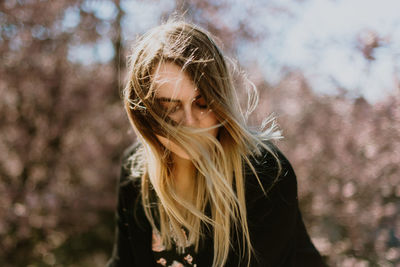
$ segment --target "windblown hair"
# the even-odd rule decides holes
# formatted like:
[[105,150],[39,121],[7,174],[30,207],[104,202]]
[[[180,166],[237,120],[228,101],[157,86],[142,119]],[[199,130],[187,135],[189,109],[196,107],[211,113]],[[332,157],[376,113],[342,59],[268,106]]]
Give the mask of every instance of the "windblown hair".
[[[188,230],[188,240],[198,252],[200,240],[207,230],[213,234],[214,246],[213,266],[222,266],[226,263],[234,231],[239,236],[238,245],[242,259],[247,259],[248,266],[253,251],[247,223],[244,181],[244,164],[247,163],[255,174],[264,193],[268,191],[263,188],[249,157],[259,155],[264,148],[275,156],[281,169],[279,161],[272,149],[263,141],[281,137],[274,119],[271,115],[265,119],[259,130],[251,130],[247,125],[247,117],[257,104],[258,95],[252,82],[246,89],[249,95],[246,112],[241,109],[232,76],[236,68],[228,65],[229,61],[223,55],[215,43],[210,33],[195,25],[179,20],[171,20],[152,29],[137,40],[129,60],[129,74],[127,84],[123,91],[124,105],[130,121],[138,137],[143,143],[142,155],[144,164],[141,176],[141,187],[142,203],[146,216],[153,228],[161,234],[163,243],[167,248],[171,248],[174,236],[178,244],[186,244],[182,226]],[[215,127],[219,128],[217,138],[206,132],[211,128],[203,129],[184,126],[170,119],[155,99],[156,87],[153,80],[156,71],[163,62],[175,63],[189,76],[204,98],[208,106],[214,113],[219,123]],[[181,147],[190,157],[196,169],[194,203],[189,202],[179,197],[174,188],[174,181],[171,177],[172,163],[170,151],[164,147],[156,137],[156,134],[167,138]],[[210,212],[206,212],[208,204]]]

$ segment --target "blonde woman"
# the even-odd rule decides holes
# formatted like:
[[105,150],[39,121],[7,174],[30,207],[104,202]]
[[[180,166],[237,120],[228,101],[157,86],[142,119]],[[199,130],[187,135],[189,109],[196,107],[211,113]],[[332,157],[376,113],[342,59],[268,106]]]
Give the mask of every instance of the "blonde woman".
[[[246,124],[247,112],[242,112],[231,73],[232,69],[208,32],[194,25],[181,21],[170,21],[149,31],[138,40],[129,59],[129,78],[123,93],[125,108],[138,140],[126,150],[122,159],[121,177],[118,186],[118,204],[116,214],[116,236],[113,254],[107,266],[216,266],[324,266],[322,259],[310,240],[302,220],[298,205],[296,177],[291,165],[280,151],[270,141],[280,137],[273,119],[267,119],[260,130],[251,130]],[[255,103],[257,99],[253,96],[249,99]]]

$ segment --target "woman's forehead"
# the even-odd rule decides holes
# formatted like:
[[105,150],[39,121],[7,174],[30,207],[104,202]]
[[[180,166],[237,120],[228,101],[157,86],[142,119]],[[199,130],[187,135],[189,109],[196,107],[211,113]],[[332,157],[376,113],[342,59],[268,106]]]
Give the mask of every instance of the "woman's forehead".
[[153,78],[154,82],[160,83],[167,82],[180,82],[187,75],[183,69],[179,66],[176,64],[170,62],[166,62],[158,65],[155,70]]
[[162,63],[156,70],[153,77],[153,81],[155,86],[155,93],[156,97],[179,98],[193,97],[198,92],[195,85],[187,73],[183,71],[181,67],[173,63]]

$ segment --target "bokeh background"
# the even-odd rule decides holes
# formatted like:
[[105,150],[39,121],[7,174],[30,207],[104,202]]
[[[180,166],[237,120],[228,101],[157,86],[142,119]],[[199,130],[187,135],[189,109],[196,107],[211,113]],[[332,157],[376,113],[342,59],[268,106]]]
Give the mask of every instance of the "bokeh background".
[[272,112],[276,114],[285,138],[277,144],[293,164],[298,178],[300,203],[307,228],[316,246],[331,266],[400,266],[400,30],[399,1],[349,0],[259,0],[249,1],[219,0],[145,0],[106,0],[102,1],[80,0],[1,0],[0,8],[0,266],[103,266],[111,255],[114,233],[114,211],[116,204],[116,184],[120,169],[121,152],[136,139],[123,109],[120,94],[125,78],[126,60],[131,45],[137,36],[175,12],[206,28],[218,37],[227,56],[236,59],[256,85],[260,94],[260,104],[249,120],[255,125]]

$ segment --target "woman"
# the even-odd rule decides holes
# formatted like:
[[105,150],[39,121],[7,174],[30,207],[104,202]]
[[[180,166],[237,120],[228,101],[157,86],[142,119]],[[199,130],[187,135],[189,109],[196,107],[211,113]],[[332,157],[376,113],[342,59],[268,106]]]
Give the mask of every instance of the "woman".
[[139,140],[125,151],[118,188],[118,197],[116,237],[113,254],[107,266],[324,266],[322,259],[310,240],[304,226],[298,206],[296,177],[289,162],[269,140],[280,137],[273,120],[267,118],[263,126],[272,121],[271,128],[252,131],[246,124],[247,112],[242,112],[227,62],[208,32],[196,26],[180,21],[170,21],[151,30],[139,39],[130,57],[129,78],[123,94],[125,106],[129,119]]

